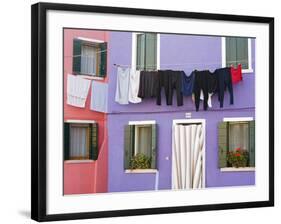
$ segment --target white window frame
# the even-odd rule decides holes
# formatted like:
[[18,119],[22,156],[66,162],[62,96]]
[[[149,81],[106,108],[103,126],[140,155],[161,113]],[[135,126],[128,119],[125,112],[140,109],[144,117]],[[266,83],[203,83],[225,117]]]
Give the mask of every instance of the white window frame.
[[98,123],[94,120],[78,120],[72,119],[74,120],[70,119],[68,119],[63,122],[65,123],[74,123],[87,124]]
[[[137,35],[139,34],[143,34],[146,32],[133,32],[132,35],[132,50],[131,67],[132,69],[136,70],[137,53]],[[157,48],[156,67],[158,71],[160,68],[160,35],[161,34],[157,33]]]
[[224,120],[222,121],[227,122],[237,122],[242,121],[240,122],[247,121],[252,121],[255,119],[252,117],[227,117],[222,119]]
[[129,120],[128,125],[143,125],[156,124],[156,121],[154,120],[145,120],[141,121],[130,121]]
[[[239,168],[231,167],[223,167],[225,168],[220,168],[220,171],[223,172],[240,172],[255,171],[255,167],[243,167]],[[252,117],[226,117],[228,118],[223,118],[223,121],[226,122],[237,122],[242,121],[240,122],[247,121],[252,121],[255,119]]]
[[[175,119],[174,121],[173,119],[172,130],[172,154],[173,152],[175,143],[174,142],[175,126],[178,124],[186,124],[201,123],[202,125],[203,132],[205,135],[204,141],[203,144],[202,161],[202,174],[203,178],[202,184],[202,188],[205,188],[206,186],[206,136],[207,138],[206,131],[206,120],[204,119]],[[172,172],[171,175],[172,177]],[[171,160],[172,162],[172,159]],[[172,167],[172,164],[171,165]]]
[[[242,69],[242,73],[244,74],[249,73],[253,73],[252,60],[252,51],[251,38],[248,38],[248,69]],[[226,41],[225,37],[221,37],[221,45],[222,43],[221,47],[222,63],[222,67],[226,67]]]
[[96,39],[81,37],[75,37],[75,39],[78,39],[86,42],[99,43],[105,43],[105,41]]

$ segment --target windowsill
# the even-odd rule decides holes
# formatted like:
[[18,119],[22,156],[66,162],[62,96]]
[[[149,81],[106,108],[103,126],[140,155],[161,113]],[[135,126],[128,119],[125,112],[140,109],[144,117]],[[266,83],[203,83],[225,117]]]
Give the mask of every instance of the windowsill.
[[125,173],[156,173],[159,171],[156,169],[127,169],[126,168]]
[[88,75],[79,75],[79,77],[91,80],[103,80],[106,78],[104,77],[99,77]]
[[80,160],[66,160],[63,162],[68,163],[92,163],[95,161],[93,160],[85,160],[87,159],[83,160],[82,159]]
[[252,68],[248,69],[242,69],[242,74],[253,73],[254,72]]
[[255,171],[255,167],[242,167],[238,168],[232,167],[226,167],[224,168],[220,168],[220,171],[223,172],[244,172],[251,171]]

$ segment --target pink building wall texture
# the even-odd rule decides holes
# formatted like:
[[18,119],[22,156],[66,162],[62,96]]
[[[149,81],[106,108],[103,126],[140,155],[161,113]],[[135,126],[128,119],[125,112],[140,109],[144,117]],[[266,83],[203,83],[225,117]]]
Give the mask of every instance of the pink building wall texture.
[[[64,161],[64,194],[69,194],[96,193],[107,192],[108,184],[107,175],[108,177],[108,154],[107,133],[106,129],[107,125],[107,118],[106,114],[90,110],[90,105],[91,91],[89,91],[85,108],[81,108],[70,106],[66,103],[66,96],[67,74],[72,74],[72,72],[73,39],[79,37],[96,39],[108,42],[108,33],[104,31],[100,31],[68,29],[64,29],[64,121],[69,120],[94,120],[98,123],[99,129],[98,143],[99,153],[98,160],[94,161],[90,160],[84,161],[74,160],[76,161]],[[100,82],[108,82],[107,78]]]

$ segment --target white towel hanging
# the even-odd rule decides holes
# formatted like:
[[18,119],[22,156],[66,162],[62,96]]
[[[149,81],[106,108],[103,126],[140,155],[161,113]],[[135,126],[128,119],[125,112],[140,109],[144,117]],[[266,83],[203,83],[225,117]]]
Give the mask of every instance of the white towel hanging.
[[71,105],[72,106],[83,108],[85,107],[85,103],[87,98],[90,86],[91,81],[86,79],[81,78],[81,77],[70,74],[68,74],[67,79],[67,104]]

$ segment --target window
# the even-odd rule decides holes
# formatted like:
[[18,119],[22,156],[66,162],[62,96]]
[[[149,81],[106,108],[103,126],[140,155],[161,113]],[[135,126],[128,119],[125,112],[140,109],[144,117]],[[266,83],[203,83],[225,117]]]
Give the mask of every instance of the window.
[[103,42],[95,42],[87,40],[79,39],[74,39],[73,42],[73,72],[77,74],[93,76],[98,77],[104,77],[106,76],[107,52],[107,43]]
[[229,150],[231,150],[233,151],[238,148],[248,151],[249,151],[249,126],[248,122],[229,122]]
[[72,124],[70,127],[70,144],[69,155],[70,159],[88,159],[89,157],[89,125],[81,124]]
[[124,152],[125,150],[124,167],[126,169],[156,169],[156,151],[157,147],[156,130],[156,123],[144,123],[142,124],[130,124],[125,126],[124,141]]
[[242,155],[245,159],[241,166],[242,167],[255,167],[255,123],[254,119],[249,121],[225,121],[219,123],[218,132],[219,159],[219,168],[229,167],[233,167],[235,165],[230,163],[231,156],[238,152],[236,155],[240,157]]
[[233,65],[233,66],[237,67],[238,64],[241,64],[243,73],[244,72],[252,72],[251,51],[251,39],[243,37],[223,37],[222,42],[223,46],[222,47],[223,62],[223,66],[229,66]]
[[98,127],[97,123],[64,123],[64,159],[67,160],[85,160],[89,159],[93,160],[97,160],[98,154]]
[[157,44],[158,40],[158,36],[157,34],[149,33],[135,33],[133,37],[136,45],[137,46],[133,46],[134,50],[136,50],[136,52],[133,51],[133,64],[137,65],[135,66],[137,70],[156,70],[159,63],[158,60],[158,51],[157,53],[158,48]]

